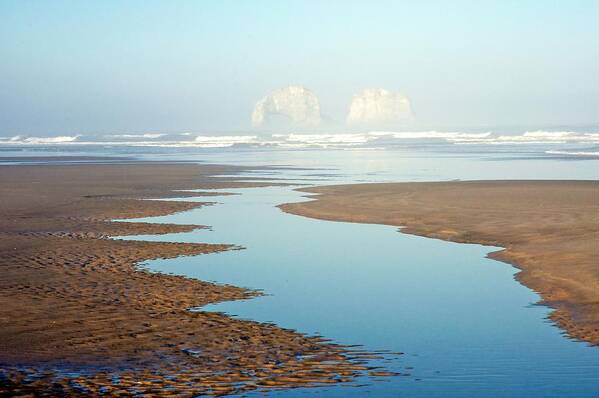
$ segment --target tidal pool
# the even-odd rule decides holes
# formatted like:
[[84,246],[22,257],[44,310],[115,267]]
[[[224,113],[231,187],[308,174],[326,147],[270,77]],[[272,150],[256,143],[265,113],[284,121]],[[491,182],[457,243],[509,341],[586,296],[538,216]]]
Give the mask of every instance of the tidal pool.
[[[488,259],[485,254],[498,248],[447,242],[403,234],[395,227],[314,220],[284,213],[275,205],[306,199],[289,186],[230,190],[238,195],[191,199],[213,201],[219,204],[169,216],[145,219],[152,222],[193,223],[210,225],[213,229],[161,236],[137,236],[130,239],[238,244],[246,249],[192,257],[151,261],[146,265],[153,270],[263,290],[266,295],[253,299],[206,306],[202,310],[224,312],[241,318],[273,323],[309,334],[317,333],[343,344],[360,344],[370,350],[388,350],[405,352],[396,360],[384,363],[389,369],[408,375],[384,380],[367,380],[364,387],[333,386],[268,392],[267,396],[357,397],[367,395],[378,397],[504,397],[509,396],[546,397],[596,397],[599,393],[599,349],[564,337],[559,329],[546,320],[548,308],[535,305],[539,296],[513,279],[515,269],[507,264]],[[261,396],[263,392],[247,394]]]

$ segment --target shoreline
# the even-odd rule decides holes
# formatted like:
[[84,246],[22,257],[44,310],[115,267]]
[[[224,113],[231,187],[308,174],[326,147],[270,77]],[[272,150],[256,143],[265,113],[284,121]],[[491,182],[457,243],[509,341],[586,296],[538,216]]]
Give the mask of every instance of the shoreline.
[[232,318],[223,314],[188,311],[206,304],[255,297],[258,292],[227,285],[218,285],[184,277],[146,271],[139,265],[147,260],[217,252],[237,248],[227,244],[173,243],[109,239],[115,236],[184,232],[205,226],[111,221],[170,214],[203,206],[204,202],[139,200],[204,195],[183,190],[274,185],[271,181],[251,183],[217,175],[230,175],[247,169],[226,166],[127,161],[126,163],[20,165],[0,166],[0,266],[3,272],[0,281],[0,394],[36,394],[40,396],[62,395],[67,396],[140,394],[221,395],[257,389],[306,387],[351,381],[369,370],[360,360],[361,351],[329,342],[323,337],[309,336],[273,325]]
[[500,181],[483,181],[351,184],[302,188],[297,191],[309,193],[311,201],[283,204],[278,207],[291,214],[332,221],[382,224],[400,227],[403,233],[461,243],[471,243],[503,248],[489,253],[487,257],[513,265],[518,269],[515,279],[541,296],[541,303],[553,309],[548,317],[570,337],[594,345],[599,345],[599,262],[599,248],[595,243],[599,238],[599,181],[544,181],[540,180]]

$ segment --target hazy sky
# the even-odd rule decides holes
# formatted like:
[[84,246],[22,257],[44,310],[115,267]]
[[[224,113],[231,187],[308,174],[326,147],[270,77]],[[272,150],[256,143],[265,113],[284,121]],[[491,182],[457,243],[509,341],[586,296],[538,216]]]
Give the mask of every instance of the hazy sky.
[[382,87],[403,92],[411,98],[418,122],[423,126],[544,124],[587,124],[599,122],[599,1],[222,1],[52,1],[0,0],[0,136],[19,134],[45,135],[134,131],[189,131],[210,133],[248,130],[253,103],[272,89],[292,83],[305,85],[320,97],[323,114],[343,122],[351,96],[365,87]]

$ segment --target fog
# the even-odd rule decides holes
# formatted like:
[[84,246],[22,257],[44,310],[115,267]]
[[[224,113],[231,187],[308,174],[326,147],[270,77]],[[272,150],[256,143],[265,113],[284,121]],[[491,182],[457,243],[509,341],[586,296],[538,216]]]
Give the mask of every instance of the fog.
[[219,1],[129,2],[52,2],[6,1],[0,3],[0,76],[0,136],[28,135],[49,136],[138,132],[190,132],[216,135],[252,131],[251,115],[254,104],[274,89],[292,84],[303,85],[319,97],[321,110],[332,131],[343,132],[351,97],[366,88],[383,88],[405,94],[410,99],[415,119],[409,129],[525,125],[534,128],[556,125],[585,125],[599,122],[599,23],[599,2],[510,2],[377,1],[369,2],[266,1],[254,2]]

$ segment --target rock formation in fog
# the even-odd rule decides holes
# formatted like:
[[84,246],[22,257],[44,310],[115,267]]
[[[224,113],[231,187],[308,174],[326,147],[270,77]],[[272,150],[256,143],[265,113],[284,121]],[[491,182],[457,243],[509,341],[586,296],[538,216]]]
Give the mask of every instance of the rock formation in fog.
[[276,90],[256,103],[252,116],[252,123],[254,127],[259,127],[271,125],[277,120],[287,125],[295,127],[317,127],[321,121],[320,106],[318,97],[309,90],[301,86],[288,86]]
[[363,125],[368,124],[372,125],[389,124],[394,124],[413,119],[410,101],[405,95],[393,92],[383,89],[364,89],[361,94],[354,95],[352,100],[347,118],[347,123],[353,125]]

